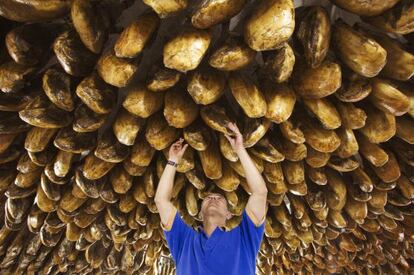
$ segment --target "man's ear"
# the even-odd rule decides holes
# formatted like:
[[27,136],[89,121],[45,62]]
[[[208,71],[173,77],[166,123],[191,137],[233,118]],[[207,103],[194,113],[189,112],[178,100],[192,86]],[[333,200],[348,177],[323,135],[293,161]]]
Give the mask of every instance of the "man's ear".
[[226,217],[227,220],[231,219],[233,215],[232,213],[228,211]]

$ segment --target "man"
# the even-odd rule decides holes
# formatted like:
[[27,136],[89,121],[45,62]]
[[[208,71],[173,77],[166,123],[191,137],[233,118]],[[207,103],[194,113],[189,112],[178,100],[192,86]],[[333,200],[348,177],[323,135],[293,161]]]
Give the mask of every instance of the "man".
[[227,232],[222,229],[228,219],[232,216],[228,209],[225,197],[218,193],[210,193],[204,199],[201,206],[200,215],[203,225],[199,232],[184,223],[171,201],[171,196],[176,169],[176,165],[182,157],[188,145],[183,145],[183,138],[172,145],[170,149],[168,163],[160,179],[155,196],[155,202],[159,211],[161,222],[168,245],[177,268],[177,275],[254,275],[257,256],[263,236],[266,211],[267,189],[264,180],[243,145],[243,138],[235,123],[229,123],[228,127],[234,134],[226,137],[237,154],[245,172],[246,179],[251,192],[246,207],[243,211],[241,222],[237,227]]

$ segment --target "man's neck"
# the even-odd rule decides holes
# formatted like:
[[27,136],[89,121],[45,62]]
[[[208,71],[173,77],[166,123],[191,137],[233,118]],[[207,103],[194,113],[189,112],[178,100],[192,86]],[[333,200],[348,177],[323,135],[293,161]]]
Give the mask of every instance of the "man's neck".
[[215,217],[206,217],[206,218],[203,223],[203,229],[207,236],[210,237],[211,235],[217,227],[224,226],[224,224],[219,220]]

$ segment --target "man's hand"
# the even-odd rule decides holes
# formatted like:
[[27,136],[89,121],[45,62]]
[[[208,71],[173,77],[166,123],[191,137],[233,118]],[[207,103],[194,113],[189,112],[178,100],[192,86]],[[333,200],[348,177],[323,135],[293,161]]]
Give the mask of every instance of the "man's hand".
[[177,163],[180,161],[184,153],[188,146],[188,144],[183,145],[184,138],[180,138],[179,140],[172,144],[169,150],[169,160],[173,161]]
[[227,125],[228,128],[232,131],[233,135],[229,135],[225,134],[225,136],[230,143],[233,150],[237,153],[244,149],[242,133],[241,135],[240,131],[235,123],[233,123],[229,122]]

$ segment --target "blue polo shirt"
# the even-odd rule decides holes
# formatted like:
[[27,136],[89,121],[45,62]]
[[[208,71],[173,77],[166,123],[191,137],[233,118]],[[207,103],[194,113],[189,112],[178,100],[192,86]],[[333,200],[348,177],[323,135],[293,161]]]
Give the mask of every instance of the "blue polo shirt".
[[246,208],[243,211],[241,222],[238,226],[229,231],[225,231],[218,227],[213,231],[209,238],[202,229],[197,231],[183,222],[182,218],[177,211],[173,220],[171,227],[163,228],[167,243],[176,266],[176,275],[254,275],[256,267],[256,260],[264,232],[264,219],[261,221],[259,227],[255,225],[251,218],[252,214],[247,215]]

